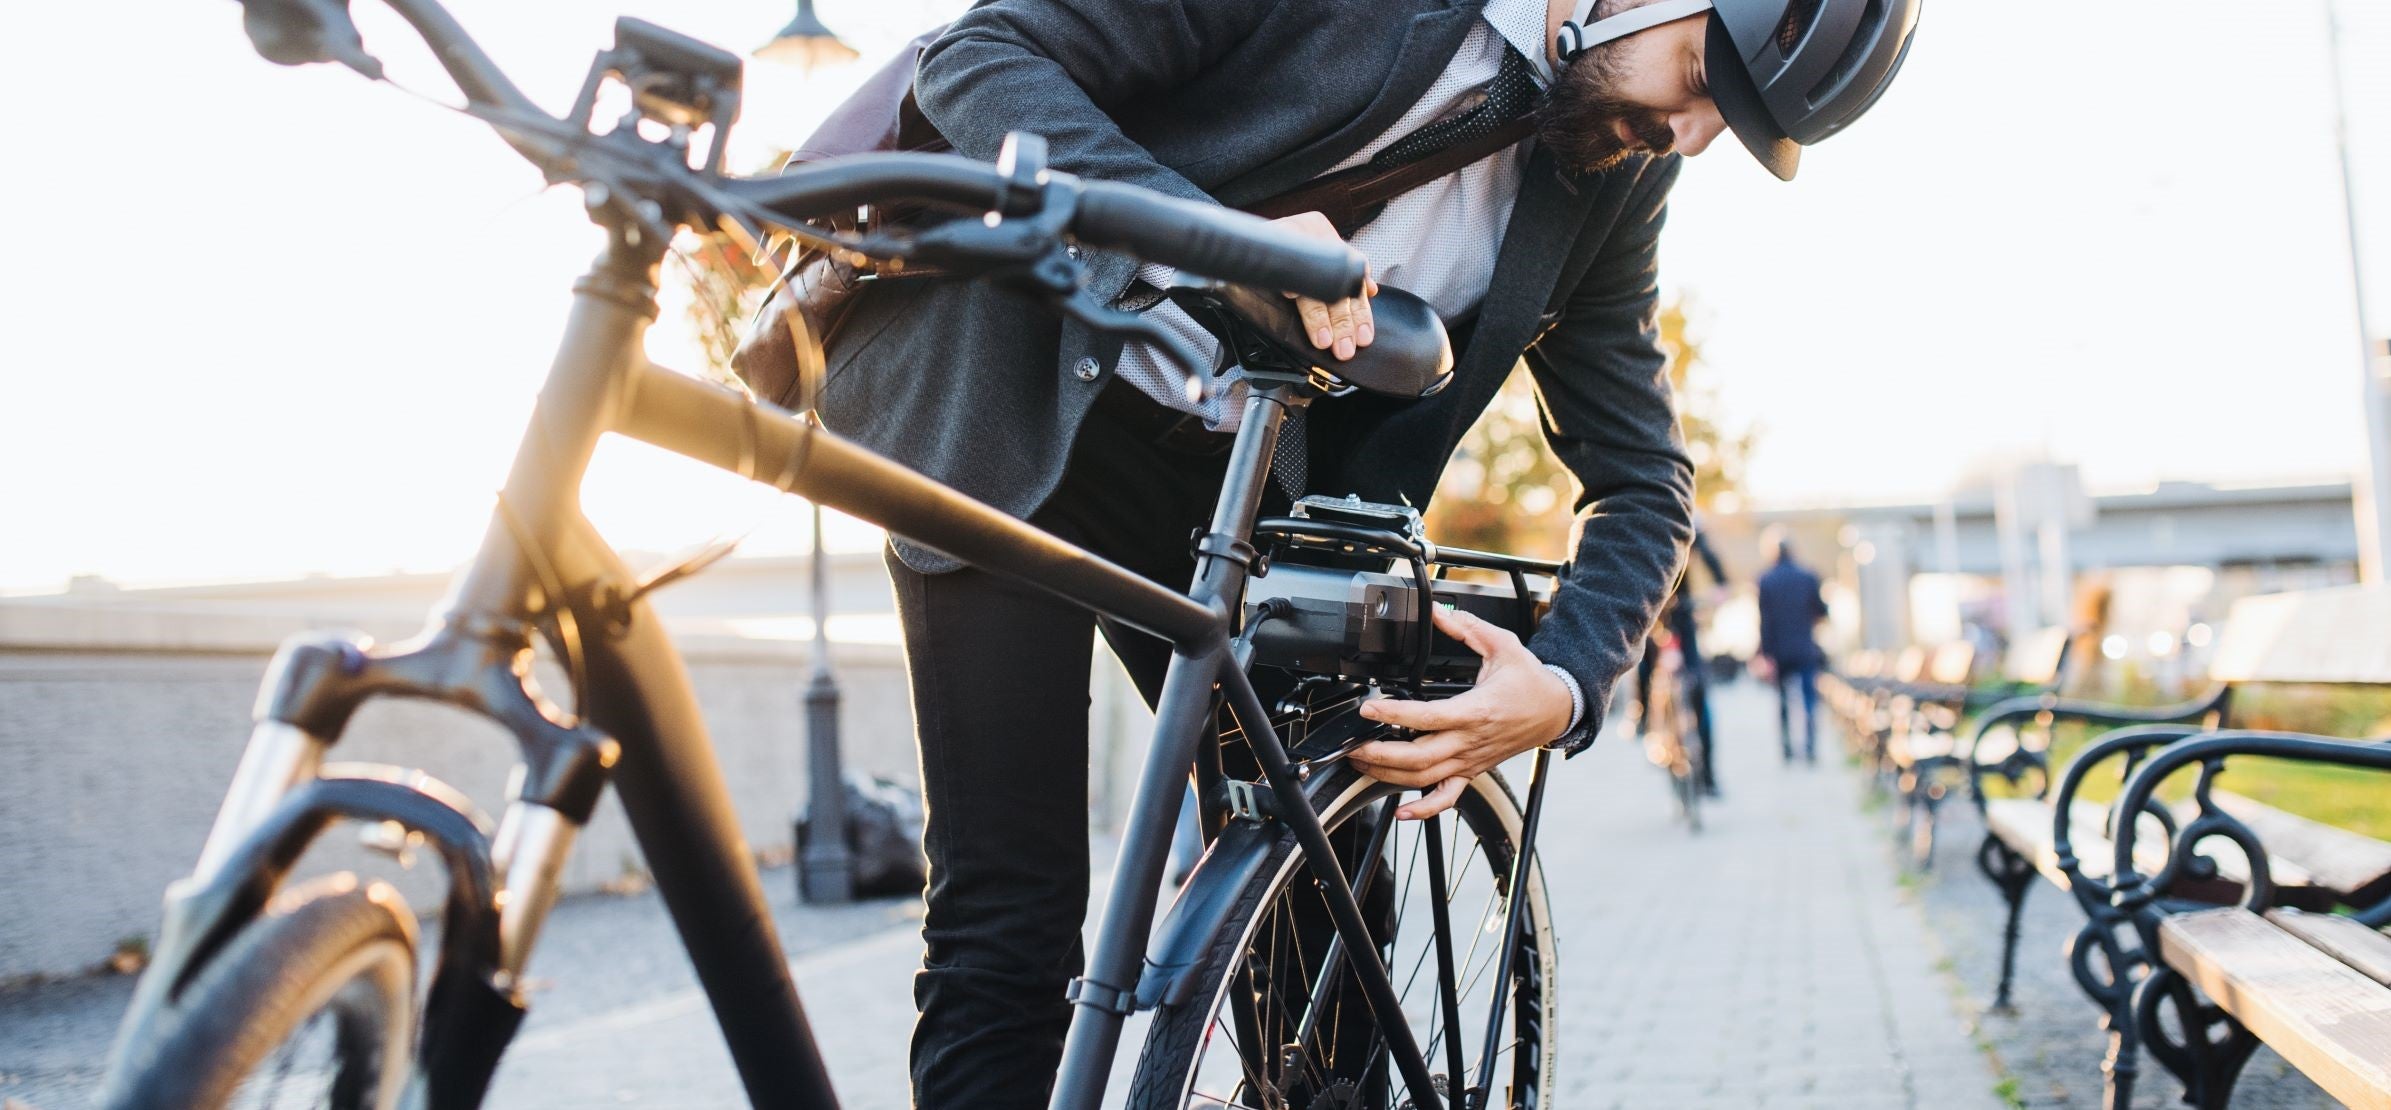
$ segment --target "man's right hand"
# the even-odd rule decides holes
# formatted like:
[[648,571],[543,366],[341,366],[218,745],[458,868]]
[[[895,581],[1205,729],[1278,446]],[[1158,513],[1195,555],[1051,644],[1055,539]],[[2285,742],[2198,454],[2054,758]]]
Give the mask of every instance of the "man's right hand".
[[[1296,303],[1307,333],[1316,349],[1330,350],[1339,361],[1350,359],[1359,347],[1369,346],[1375,336],[1369,301],[1379,291],[1375,280],[1365,275],[1362,296],[1329,303],[1287,293]],[[1345,242],[1330,221],[1319,212],[1305,212],[1277,219],[1272,222],[1304,235],[1339,243]]]

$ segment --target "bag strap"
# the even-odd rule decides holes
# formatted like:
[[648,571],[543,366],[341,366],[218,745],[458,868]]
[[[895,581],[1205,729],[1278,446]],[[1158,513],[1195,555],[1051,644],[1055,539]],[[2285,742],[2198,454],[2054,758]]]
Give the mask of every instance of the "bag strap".
[[1476,139],[1454,145],[1413,162],[1389,168],[1362,165],[1317,178],[1294,190],[1239,207],[1250,214],[1274,220],[1307,211],[1321,212],[1347,239],[1376,216],[1390,199],[1509,148],[1530,136],[1536,127],[1533,119],[1522,117]]

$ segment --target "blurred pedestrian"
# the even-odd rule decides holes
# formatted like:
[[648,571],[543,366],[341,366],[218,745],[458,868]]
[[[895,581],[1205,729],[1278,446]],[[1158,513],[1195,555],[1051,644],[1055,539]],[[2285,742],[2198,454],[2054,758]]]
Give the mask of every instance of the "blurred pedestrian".
[[1781,749],[1786,763],[1794,758],[1790,718],[1793,687],[1798,687],[1803,705],[1804,759],[1816,763],[1817,673],[1824,660],[1814,636],[1814,625],[1828,615],[1818,576],[1797,562],[1789,539],[1780,527],[1773,527],[1763,534],[1762,551],[1771,564],[1758,580],[1758,604],[1760,616],[1760,654],[1771,666],[1779,698]]

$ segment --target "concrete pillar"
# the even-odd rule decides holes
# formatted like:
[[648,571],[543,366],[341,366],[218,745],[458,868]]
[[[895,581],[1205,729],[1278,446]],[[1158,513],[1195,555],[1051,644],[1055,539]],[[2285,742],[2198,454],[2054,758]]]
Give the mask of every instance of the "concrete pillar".
[[1904,520],[1856,521],[1846,527],[1843,538],[1854,577],[1854,589],[1859,604],[1862,647],[1895,651],[1911,642],[1909,591],[1913,564],[1911,526]]

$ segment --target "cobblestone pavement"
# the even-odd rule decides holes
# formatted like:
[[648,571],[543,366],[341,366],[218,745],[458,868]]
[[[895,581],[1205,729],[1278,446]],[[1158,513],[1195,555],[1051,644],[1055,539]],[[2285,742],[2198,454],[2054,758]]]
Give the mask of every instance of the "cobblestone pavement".
[[1548,831],[1539,835],[1561,938],[1562,1107],[1996,1107],[1995,1075],[1965,1032],[1921,918],[1898,891],[1886,843],[1860,809],[1858,786],[1829,749],[1818,766],[1780,762],[1771,695],[1747,682],[1717,691],[1719,801],[1705,805],[1699,835],[1674,822],[1663,779],[1633,744],[1608,736],[1554,779]]
[[[1932,870],[1910,881],[1960,983],[1968,1015],[1974,1016],[1979,1036],[1992,1046],[1998,1063],[2014,1078],[2017,1097],[2031,1107],[2095,1108],[2101,1106],[2104,1040],[2097,1027],[2099,1012],[2074,983],[2065,961],[2066,945],[2086,919],[2067,894],[2039,878],[2027,896],[2022,917],[2012,1015],[1989,1012],[1998,981],[2002,926],[2006,910],[1997,888],[1979,872],[1973,858],[1985,832],[1971,805],[1945,805]],[[2242,1110],[2320,1110],[2341,1105],[2271,1050],[2261,1046],[2236,1085],[2233,1105]],[[2182,1086],[2145,1054],[2132,1106],[2138,1110],[2165,1110],[2181,1106]]]
[[[1559,768],[1541,839],[1560,941],[1561,1108],[1798,1107],[1998,1107],[1994,1074],[1966,1031],[1924,920],[1899,889],[1886,838],[1861,808],[1859,786],[1835,759],[1817,768],[1779,764],[1767,696],[1748,685],[1720,691],[1720,776],[1727,798],[1706,808],[1706,831],[1694,835],[1674,820],[1663,777],[1616,735]],[[491,1106],[530,1107],[737,1105],[740,1097],[719,1037],[653,896],[573,899],[560,908],[532,972],[544,983],[525,1031],[502,1069]],[[880,903],[829,913],[790,905],[786,870],[766,875],[805,999],[847,1106],[866,1109],[904,1106],[903,1065],[918,937],[902,904]],[[82,1105],[77,1091],[103,1051],[129,980],[92,980],[0,994],[0,1092],[45,1110]]]

